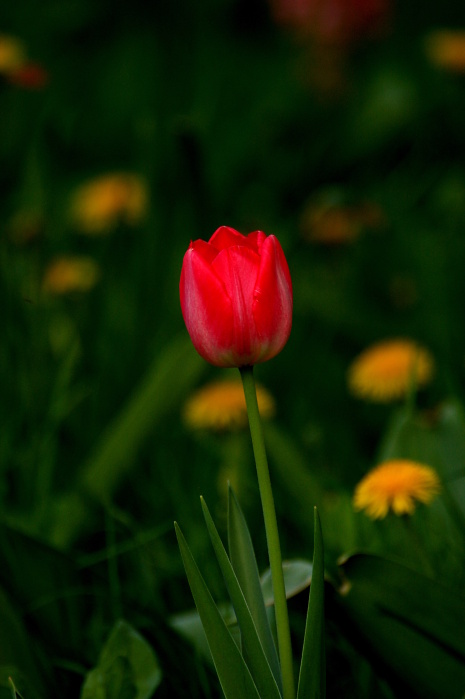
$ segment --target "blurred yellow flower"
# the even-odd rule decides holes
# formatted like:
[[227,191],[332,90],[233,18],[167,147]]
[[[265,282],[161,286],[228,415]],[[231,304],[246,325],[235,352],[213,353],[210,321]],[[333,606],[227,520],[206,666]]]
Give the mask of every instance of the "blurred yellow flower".
[[6,74],[8,75],[24,65],[26,58],[24,46],[21,41],[13,37],[5,35],[0,35],[0,73]]
[[429,60],[435,65],[441,68],[456,72],[465,72],[465,30],[441,30],[431,33],[426,41],[426,50]]
[[[248,423],[247,412],[242,383],[236,380],[211,382],[194,393],[186,403],[183,410],[183,417],[185,422],[190,428],[220,431],[245,427]],[[269,392],[257,384],[257,397],[260,413],[263,418],[268,418],[273,416],[275,412],[275,402]]]
[[75,226],[84,233],[91,235],[105,234],[120,221],[130,225],[135,225],[143,218],[147,210],[148,202],[148,192],[146,183],[140,176],[130,173],[111,173],[99,177],[82,185],[74,192],[71,202],[71,216]]
[[339,245],[353,242],[365,228],[378,228],[384,224],[384,215],[381,209],[375,204],[367,202],[356,206],[343,205],[331,201],[331,197],[324,197],[319,201],[311,201],[305,209],[301,217],[300,225],[303,236],[311,242],[326,245]]
[[350,391],[354,396],[377,402],[388,402],[407,396],[412,381],[418,387],[427,384],[431,378],[434,368],[433,358],[429,352],[412,341],[407,339],[394,339],[380,342],[368,348],[357,357],[349,368],[348,373],[348,383]]
[[45,272],[42,285],[44,292],[55,295],[60,295],[75,291],[85,292],[94,287],[100,275],[98,264],[92,258],[81,256],[61,256],[52,261],[47,268]]
[[364,510],[371,519],[380,519],[385,517],[390,509],[395,515],[413,514],[417,501],[427,504],[431,502],[441,489],[439,478],[434,470],[428,466],[409,460],[398,459],[385,462],[371,470],[358,484],[354,493],[353,503],[356,510]]

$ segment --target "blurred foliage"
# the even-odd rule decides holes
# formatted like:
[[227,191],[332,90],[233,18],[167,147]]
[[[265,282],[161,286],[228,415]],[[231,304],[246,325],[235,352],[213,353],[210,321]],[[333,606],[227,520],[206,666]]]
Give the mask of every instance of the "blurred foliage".
[[[149,3],[100,0],[25,0],[0,6],[0,33],[23,41],[28,61],[42,70],[42,84],[31,72],[20,80],[0,73],[0,298],[3,304],[0,349],[0,699],[12,697],[10,678],[22,698],[80,697],[87,674],[103,662],[111,630],[123,618],[130,637],[143,644],[159,671],[155,697],[219,697],[219,686],[211,667],[169,624],[172,617],[193,607],[172,524],[177,519],[216,599],[225,599],[223,584],[211,556],[197,498],[204,495],[224,536],[225,486],[218,474],[233,473],[262,571],[268,565],[251,449],[247,433],[221,434],[190,432],[180,415],[191,390],[219,374],[197,357],[184,329],[177,297],[182,257],[191,239],[207,238],[223,223],[246,233],[259,228],[279,236],[290,265],[296,306],[290,343],[275,360],[257,368],[256,375],[277,400],[277,417],[266,429],[284,557],[311,559],[314,503],[321,513],[327,567],[337,602],[329,611],[327,629],[328,697],[392,698],[400,685],[413,697],[464,696],[463,658],[455,648],[448,672],[431,648],[431,627],[405,631],[405,617],[383,627],[377,600],[396,601],[401,586],[434,607],[438,596],[462,629],[465,549],[465,426],[462,413],[465,396],[465,184],[464,75],[433,64],[424,43],[435,30],[463,28],[463,6],[458,0],[427,4],[414,0],[395,4],[383,33],[334,50],[275,23],[265,0],[213,0]],[[433,382],[418,395],[415,409],[363,403],[348,395],[345,374],[359,351],[379,339],[406,336],[430,349],[437,365]],[[443,494],[429,507],[418,507],[408,526],[392,516],[376,523],[351,508],[353,487],[372,465],[389,455],[420,460],[436,468],[444,484]],[[142,216],[128,220],[122,213],[105,232],[93,236],[79,229],[71,211],[75,189],[107,173],[134,173],[148,185],[148,202]],[[99,271],[94,284],[59,294],[43,286],[48,267],[60,256],[91,258]],[[345,571],[357,578],[341,612],[339,556],[356,550],[409,563],[414,572],[386,567],[381,577],[368,562]],[[82,696],[143,697],[128,650],[119,652],[105,689],[86,689]],[[301,655],[306,603],[298,595],[290,601],[293,640]],[[307,226],[338,224],[337,243],[328,244]],[[398,639],[411,639],[412,661],[392,659]]]

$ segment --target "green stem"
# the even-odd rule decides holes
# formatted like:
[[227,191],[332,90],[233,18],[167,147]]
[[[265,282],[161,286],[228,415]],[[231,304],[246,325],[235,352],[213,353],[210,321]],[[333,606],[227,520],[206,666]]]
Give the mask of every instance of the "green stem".
[[291,642],[280,545],[276,515],[260,416],[258,406],[253,371],[253,367],[242,367],[240,371],[243,384],[259,486],[263,512],[271,572],[274,598],[279,653],[283,684],[283,699],[294,699],[295,693]]

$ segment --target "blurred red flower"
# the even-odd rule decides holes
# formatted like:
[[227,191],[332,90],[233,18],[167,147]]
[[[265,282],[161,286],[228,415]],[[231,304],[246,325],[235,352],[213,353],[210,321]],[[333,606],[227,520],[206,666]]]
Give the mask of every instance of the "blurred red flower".
[[390,0],[270,0],[272,14],[276,23],[290,27],[304,35],[308,35],[323,43],[336,44],[340,45],[350,43],[363,37],[378,33],[385,25],[390,9]]
[[45,87],[49,81],[49,74],[41,65],[31,62],[22,65],[9,73],[8,74],[8,79],[10,83],[14,84],[27,89],[35,89],[39,90]]

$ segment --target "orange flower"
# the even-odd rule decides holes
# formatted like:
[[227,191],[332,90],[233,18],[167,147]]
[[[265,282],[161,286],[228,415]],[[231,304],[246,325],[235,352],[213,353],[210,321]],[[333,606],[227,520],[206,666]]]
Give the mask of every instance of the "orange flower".
[[426,52],[431,63],[441,68],[455,72],[465,72],[465,30],[441,30],[433,33],[426,39]]
[[396,459],[385,462],[373,469],[360,481],[355,490],[353,501],[356,510],[365,510],[367,515],[373,519],[382,519],[391,510],[397,515],[413,514],[417,500],[428,505],[439,492],[441,487],[439,479],[435,471],[428,466],[409,460]]
[[100,272],[97,264],[93,259],[88,257],[68,256],[63,256],[57,258],[51,262],[45,272],[43,280],[43,288],[46,293],[57,295],[61,295],[76,291],[81,292],[88,291],[93,288],[98,280]]
[[136,174],[128,173],[111,173],[97,178],[79,187],[74,193],[71,203],[71,216],[76,226],[81,232],[91,235],[97,235],[106,233],[120,221],[124,221],[127,225],[135,225],[142,219],[147,210],[148,198],[147,186],[144,180]]
[[[224,381],[216,381],[208,384],[200,389],[186,402],[183,412],[184,421],[190,428],[218,431],[245,427],[248,423],[247,412],[242,383],[236,380],[228,380]],[[273,398],[266,389],[257,385],[257,397],[260,413],[263,418],[270,418],[275,413],[275,404]]]
[[429,352],[412,341],[407,339],[396,339],[381,342],[369,347],[356,358],[350,367],[348,373],[348,382],[350,390],[354,396],[377,402],[388,402],[407,396],[411,383],[415,386],[422,386],[428,383],[433,373],[434,365],[432,357]]

